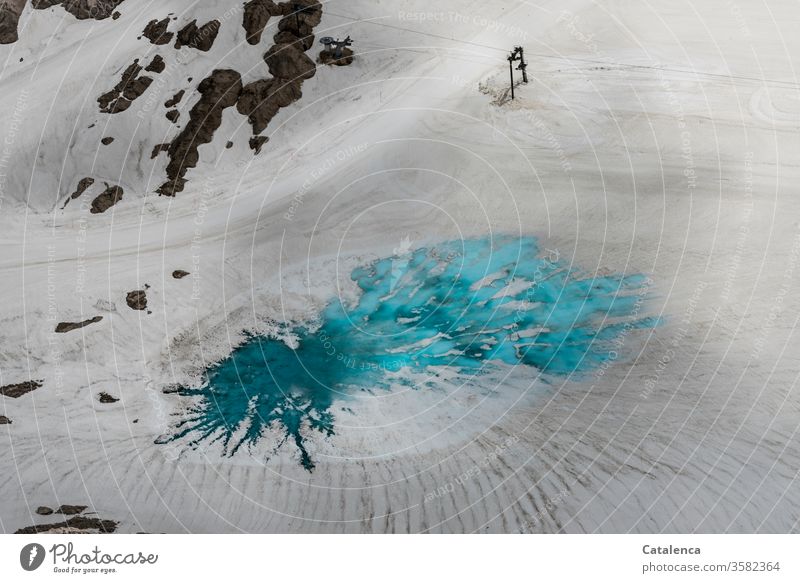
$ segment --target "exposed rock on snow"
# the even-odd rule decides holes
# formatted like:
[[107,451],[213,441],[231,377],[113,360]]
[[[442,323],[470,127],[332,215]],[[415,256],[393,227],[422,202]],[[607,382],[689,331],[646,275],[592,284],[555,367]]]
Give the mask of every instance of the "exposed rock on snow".
[[18,398],[28,393],[41,387],[43,381],[35,381],[31,380],[20,383],[7,385],[0,387],[0,395],[12,398]]
[[36,514],[43,515],[50,515],[54,512],[52,508],[45,506],[40,506],[35,510]]
[[177,122],[180,116],[179,110],[175,109],[169,110],[171,111],[166,112],[165,116],[170,122],[175,123]]
[[79,197],[90,187],[94,184],[95,180],[90,177],[86,177],[80,180],[75,191],[73,192],[68,200],[73,200]]
[[178,32],[175,44],[176,50],[186,46],[205,52],[209,51],[213,45],[219,31],[220,26],[220,22],[216,20],[209,21],[199,28],[194,19]]
[[124,190],[119,186],[105,183],[106,189],[92,201],[90,211],[93,214],[98,214],[104,212],[119,202],[123,198]]
[[250,83],[243,87],[242,92],[237,104],[237,110],[243,115],[247,116],[255,134],[259,134],[265,130],[272,119],[281,109],[300,99],[302,95],[300,82],[294,82],[277,79],[264,79]]
[[295,3],[305,8],[283,17],[278,26],[279,31],[274,38],[275,44],[265,53],[264,59],[273,78],[254,81],[244,87],[237,106],[239,113],[247,116],[252,127],[254,136],[248,143],[257,155],[269,138],[257,135],[265,130],[270,122],[281,109],[288,106],[302,97],[302,81],[312,77],[316,74],[316,64],[304,53],[313,43],[313,29],[321,20],[322,13],[320,4],[312,0]]
[[113,137],[108,136],[101,139],[101,143],[104,145],[108,145],[112,143],[114,141],[114,137]]
[[162,152],[169,152],[170,143],[162,143],[154,146],[151,153],[151,159],[155,158]]
[[100,110],[105,113],[118,113],[127,110],[133,101],[142,95],[152,83],[153,79],[147,76],[139,76],[142,70],[142,66],[138,64],[139,59],[135,59],[133,63],[126,68],[122,75],[121,80],[117,83],[113,89],[100,96],[97,100],[100,106]]
[[95,316],[95,317],[79,322],[62,322],[57,325],[55,329],[55,333],[66,333],[82,328],[91,324],[100,322],[103,318],[102,316]]
[[189,275],[191,273],[180,269],[178,270],[173,271],[172,276],[173,278],[177,279],[181,279]]
[[318,60],[319,63],[327,65],[346,66],[352,64],[354,58],[354,54],[352,50],[348,48],[342,48],[342,54],[339,58],[335,57],[335,51],[331,50],[323,50],[319,53]]
[[305,52],[294,43],[287,43],[283,44],[276,44],[271,47],[263,57],[268,66],[270,73],[276,78],[285,82],[295,82],[304,80],[313,77],[316,71],[316,66],[313,60],[306,55]]
[[32,0],[33,7],[37,9],[45,9],[57,5],[61,5],[68,12],[78,19],[92,19],[101,20],[112,16],[116,7],[125,0]]
[[[322,6],[314,0],[306,0],[289,3],[292,10],[278,23],[278,32],[274,37],[274,43],[279,44],[294,44],[303,51],[308,50],[313,46],[314,39],[313,30],[320,23],[322,15]],[[299,10],[295,11],[294,6],[302,6]]]
[[164,71],[166,66],[163,58],[159,55],[155,55],[149,64],[145,67],[145,71],[149,72],[160,73]]
[[72,515],[79,514],[86,510],[88,506],[78,505],[61,505],[55,512],[60,514],[67,515]]
[[10,44],[18,41],[18,24],[19,18],[27,0],[0,0],[0,44]]
[[135,290],[127,293],[126,300],[127,305],[132,309],[137,310],[145,310],[147,306],[146,290]]
[[114,397],[109,394],[105,392],[100,392],[98,396],[99,402],[105,404],[111,404],[115,403],[119,401],[119,399]]
[[12,422],[8,417],[1,415],[0,416],[0,425],[11,424],[12,424]]
[[249,143],[250,148],[253,150],[255,155],[258,155],[261,151],[263,145],[267,143],[269,139],[267,136],[258,135],[250,138]]
[[245,29],[247,42],[252,45],[260,44],[263,31],[272,16],[279,16],[285,13],[282,6],[277,5],[271,0],[251,0],[244,5],[243,24],[243,28]]
[[[119,17],[119,13],[113,10],[124,0],[32,0],[31,5],[37,9],[45,9],[61,4],[70,13],[78,19],[91,19],[102,20],[112,15],[115,19]],[[28,0],[0,0],[0,44],[10,44],[18,41],[18,24],[19,18]]]
[[203,80],[198,87],[201,98],[190,111],[190,118],[186,126],[170,145],[168,151],[170,161],[167,166],[168,181],[157,190],[161,195],[172,196],[183,190],[186,181],[184,177],[188,169],[196,167],[199,158],[198,149],[200,145],[210,143],[222,122],[222,111],[236,104],[242,89],[241,77],[238,72],[228,69],[219,69]]
[[167,44],[172,41],[173,33],[167,31],[168,26],[170,21],[170,17],[166,17],[160,21],[154,19],[150,21],[144,29],[142,35],[149,39],[152,44],[157,45],[162,45]]
[[182,89],[182,90],[178,91],[175,95],[165,102],[164,105],[167,108],[171,108],[177,105],[182,99],[186,91]]
[[118,526],[117,522],[110,520],[105,520],[93,517],[78,516],[74,516],[65,521],[58,523],[35,525],[19,529],[14,534],[33,534],[51,532],[49,533],[75,534],[84,532],[87,533],[111,533],[115,532]]

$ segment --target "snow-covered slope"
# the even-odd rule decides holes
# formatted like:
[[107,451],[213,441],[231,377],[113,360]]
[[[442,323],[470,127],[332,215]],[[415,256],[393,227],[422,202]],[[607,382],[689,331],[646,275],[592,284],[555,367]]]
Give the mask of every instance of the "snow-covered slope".
[[[251,121],[220,94],[197,119],[221,118],[210,142],[201,144],[182,191],[161,197],[171,152],[150,156],[158,144],[176,143],[203,97],[199,84],[218,70],[236,71],[243,86],[274,78],[264,57],[285,15],[271,17],[259,43],[248,44],[242,5],[207,1],[143,3],[126,0],[115,7],[118,17],[76,19],[61,6],[21,11],[16,42],[0,46],[0,110],[4,144],[0,154],[0,343],[0,387],[36,379],[42,386],[18,398],[1,397],[0,413],[13,423],[0,426],[0,529],[8,531],[53,520],[33,514],[40,505],[84,504],[125,531],[390,531],[788,531],[797,529],[798,412],[796,315],[798,311],[800,94],[794,66],[800,53],[795,2],[597,3],[577,0],[531,4],[505,0],[325,1],[309,57],[316,61],[320,36],[353,37],[355,61],[342,67],[320,65],[301,85],[302,97],[281,107],[260,134],[270,138],[255,155]],[[312,474],[300,467],[291,443],[276,455],[222,457],[212,448],[185,453],[153,441],[170,430],[184,403],[168,388],[196,380],[203,367],[227,355],[248,330],[265,330],[276,321],[304,321],[337,293],[352,294],[351,267],[391,254],[405,240],[418,245],[488,233],[526,234],[590,273],[647,273],[653,281],[647,313],[664,316],[661,327],[628,335],[617,356],[589,378],[544,379],[519,366],[505,379],[361,398],[341,412],[338,433],[312,442],[318,465]],[[136,73],[153,79],[124,112],[102,113],[97,99],[115,86],[136,58],[145,67],[159,54],[165,70]],[[220,22],[210,50],[152,43],[141,31],[166,17],[173,36],[190,23]],[[531,83],[517,87],[517,100],[506,102],[507,52],[524,45]],[[105,212],[91,212],[106,183],[125,193]],[[54,334],[56,324],[98,317],[103,320],[66,334]],[[147,311],[126,306],[128,292],[146,289]],[[163,103],[183,90],[175,124]],[[70,199],[84,177],[94,180],[84,193]],[[100,404],[100,391],[121,399]]]

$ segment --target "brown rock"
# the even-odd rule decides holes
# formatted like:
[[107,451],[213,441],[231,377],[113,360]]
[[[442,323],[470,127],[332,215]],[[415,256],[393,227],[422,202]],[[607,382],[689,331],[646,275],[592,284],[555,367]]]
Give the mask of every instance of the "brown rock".
[[97,100],[100,106],[100,111],[107,113],[118,113],[127,110],[133,101],[143,94],[152,82],[152,78],[140,75],[142,68],[138,63],[138,58],[123,72],[121,80],[117,83],[113,89],[100,96]]
[[161,195],[172,196],[183,190],[185,183],[185,174],[187,170],[196,166],[199,159],[198,149],[200,145],[210,143],[216,131],[222,123],[222,114],[225,109],[236,104],[242,89],[240,74],[234,70],[220,69],[214,71],[199,84],[198,88],[201,98],[190,111],[187,125],[169,146],[168,154],[171,159],[166,168],[168,181],[157,190]]
[[247,42],[252,45],[258,44],[261,40],[262,33],[272,16],[280,16],[284,11],[271,0],[251,0],[244,5],[243,26],[246,32]]
[[173,123],[176,123],[180,115],[180,114],[177,109],[173,109],[169,111],[165,114],[166,118]]
[[191,273],[183,270],[176,270],[172,272],[172,277],[176,279],[181,279],[189,275]]
[[342,48],[342,54],[338,59],[334,55],[334,51],[323,50],[319,53],[318,62],[325,65],[346,66],[352,64],[354,58],[354,54],[352,50],[347,48]]
[[[244,86],[236,108],[240,113],[247,116],[253,129],[253,136],[248,143],[257,155],[268,139],[260,135],[279,111],[302,97],[301,87],[303,80],[313,77],[316,71],[316,65],[305,53],[312,45],[314,40],[313,29],[321,22],[322,6],[317,0],[297,0],[293,2],[285,2],[275,7],[284,15],[278,24],[278,31],[274,38],[275,44],[264,54],[264,59],[273,78],[259,80]],[[256,34],[259,39],[262,29],[258,30],[266,12],[274,14],[267,3],[254,0],[245,7],[245,29]],[[248,6],[252,17],[248,22]],[[249,36],[247,41],[253,43]]]
[[79,329],[94,323],[100,322],[103,318],[102,316],[95,316],[93,318],[79,322],[62,322],[57,325],[55,329],[55,333],[65,333]]
[[300,51],[304,52],[313,47],[314,41],[314,35],[305,35],[299,36],[293,32],[288,30],[285,30],[278,33],[273,37],[275,44],[292,44]]
[[27,0],[0,0],[0,44],[8,44],[15,43],[18,39],[18,22]]
[[31,380],[20,383],[7,385],[0,387],[0,395],[11,398],[18,398],[28,393],[41,387],[43,381],[35,381]]
[[181,90],[163,104],[167,108],[171,108],[178,104],[182,99],[185,93],[185,90]]
[[19,529],[14,533],[19,534],[32,534],[43,533],[55,530],[64,529],[69,529],[89,532],[114,533],[119,523],[111,520],[102,520],[98,518],[81,516],[74,516],[64,522],[41,525],[35,525]]
[[145,310],[147,306],[146,290],[136,290],[128,293],[126,297],[126,302],[128,306],[132,309],[137,310]]
[[65,10],[80,20],[87,19],[101,20],[110,17],[114,12],[116,7],[124,1],[122,0],[32,0],[32,6],[37,9],[45,9],[55,5],[62,5]]
[[101,143],[104,145],[108,145],[112,143],[114,141],[114,137],[112,137],[108,136],[110,137],[105,137],[101,139]]
[[168,152],[170,144],[168,143],[163,143],[161,144],[157,144],[153,149],[151,155],[151,160],[157,157],[159,153],[164,152]]
[[1,415],[0,416],[0,425],[11,424],[12,424],[12,422],[8,417]]
[[253,128],[253,133],[257,135],[264,131],[271,120],[281,109],[300,99],[302,95],[300,82],[289,82],[276,79],[266,79],[253,82],[243,87],[241,95],[237,103],[237,110],[243,115],[247,115]]
[[62,505],[54,512],[66,515],[72,515],[79,514],[86,510],[87,506],[71,505]]
[[105,392],[100,392],[98,396],[100,403],[107,404],[117,403],[120,400],[116,398]]
[[249,143],[250,148],[253,150],[255,155],[259,154],[263,146],[268,140],[269,138],[266,136],[257,135],[259,136],[254,136],[250,138]]
[[216,20],[212,20],[200,27],[198,27],[194,19],[178,32],[174,48],[179,49],[186,46],[206,52],[212,47],[220,28],[220,22]]
[[76,191],[70,196],[70,199],[76,199],[91,186],[94,184],[94,179],[90,177],[85,177],[79,181]]
[[271,74],[276,78],[293,81],[298,80],[304,80],[313,77],[316,71],[316,64],[303,51],[298,48],[296,44],[276,44],[271,47],[264,56],[265,61]]
[[91,204],[90,213],[95,214],[103,213],[104,212],[119,202],[123,198],[124,190],[119,186],[111,186],[104,182],[106,189],[93,200]]
[[168,44],[172,39],[173,33],[167,31],[170,20],[168,16],[160,21],[154,19],[149,22],[144,29],[142,35],[149,39],[152,44],[157,45],[161,45]]
[[166,65],[163,59],[160,55],[155,55],[149,64],[145,67],[145,71],[149,72],[153,72],[158,74],[162,73],[165,69]]
[[50,515],[54,512],[52,508],[45,506],[41,506],[36,509],[36,514],[43,515]]

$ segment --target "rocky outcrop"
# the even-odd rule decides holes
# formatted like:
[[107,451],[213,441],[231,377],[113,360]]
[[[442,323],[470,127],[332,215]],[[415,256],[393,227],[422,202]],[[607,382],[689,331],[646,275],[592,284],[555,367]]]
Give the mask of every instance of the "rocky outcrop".
[[191,273],[183,270],[176,270],[172,272],[172,277],[176,279],[181,279],[189,275]]
[[[68,12],[79,19],[92,19],[101,20],[113,16],[118,19],[119,13],[114,10],[124,0],[31,0],[31,5],[36,9],[46,9],[60,4]],[[19,18],[28,0],[0,0],[0,44],[9,44],[18,41],[18,24]]]
[[60,514],[67,515],[74,515],[79,514],[86,510],[88,506],[74,505],[61,505],[55,512]]
[[101,139],[101,143],[104,145],[109,145],[114,142],[114,137],[112,137],[108,136]]
[[106,189],[92,201],[90,211],[93,214],[99,214],[104,212],[119,202],[123,198],[124,191],[121,187],[115,185],[111,186],[107,183],[105,183]]
[[20,383],[7,385],[0,387],[0,395],[11,398],[18,398],[28,393],[41,387],[43,381],[36,381],[33,380]]
[[274,37],[274,44],[263,57],[273,78],[260,80],[250,83],[244,87],[236,109],[242,114],[247,116],[252,127],[254,136],[250,140],[249,145],[257,155],[268,139],[260,135],[279,111],[302,97],[302,82],[316,74],[316,64],[305,53],[313,43],[313,29],[320,23],[322,15],[321,4],[315,0],[299,0],[295,2],[284,3],[279,6],[284,16],[278,24],[278,32]]
[[303,50],[309,50],[313,45],[314,40],[313,29],[321,22],[322,14],[322,5],[315,0],[297,0],[286,4],[291,7],[291,11],[278,23],[278,32],[274,37],[275,44],[294,44]]
[[178,32],[175,44],[175,48],[180,49],[185,46],[191,47],[201,51],[206,52],[212,47],[220,28],[220,22],[216,20],[212,20],[200,27],[197,26],[196,20],[193,20]]
[[116,7],[125,0],[32,0],[33,7],[37,9],[45,9],[57,5],[61,5],[68,12],[78,19],[90,19],[101,20],[112,16]]
[[253,150],[255,155],[257,155],[260,153],[263,146],[265,144],[270,140],[267,136],[256,135],[258,136],[252,136],[249,141],[249,147]]
[[182,99],[185,93],[185,90],[181,90],[163,104],[167,108],[171,108],[177,105]]
[[354,54],[352,50],[348,48],[343,48],[341,56],[337,58],[334,51],[323,50],[319,53],[318,60],[319,64],[342,66],[351,65],[354,59]]
[[118,526],[117,522],[110,520],[104,520],[94,517],[78,516],[74,516],[65,521],[57,523],[39,525],[35,525],[19,529],[14,534],[33,534],[60,531],[66,533],[86,532],[89,533],[111,533],[115,532]]
[[86,190],[94,184],[94,179],[90,177],[85,177],[79,181],[78,185],[75,191],[71,194],[70,199],[75,199],[82,195]]
[[36,509],[36,514],[43,515],[50,515],[54,512],[52,508],[45,506],[41,506]]
[[173,33],[167,31],[168,26],[170,21],[170,17],[166,17],[160,21],[154,19],[147,24],[142,33],[153,45],[161,45],[168,44],[173,38]]
[[236,105],[242,89],[241,77],[238,72],[228,69],[218,69],[200,83],[198,90],[201,95],[200,99],[190,111],[188,124],[171,143],[168,150],[169,162],[166,169],[168,181],[157,190],[161,195],[172,196],[183,190],[186,181],[184,177],[188,169],[196,167],[199,157],[198,149],[200,145],[210,143],[216,131],[222,124],[222,113],[226,108]]
[[304,80],[313,77],[316,71],[316,66],[313,60],[295,43],[287,43],[283,44],[276,44],[271,47],[264,56],[264,59],[267,64],[269,71],[274,77],[289,82],[295,82]]
[[120,400],[105,392],[100,392],[98,396],[99,402],[103,404],[111,404],[115,403]]
[[103,318],[102,316],[95,316],[93,318],[79,322],[62,322],[57,325],[55,329],[55,333],[65,333],[79,329],[94,323],[100,322]]
[[155,158],[162,152],[169,152],[170,143],[162,143],[155,145],[151,153],[151,159]]
[[141,96],[154,80],[150,77],[140,75],[142,68],[138,63],[138,58],[123,72],[121,80],[117,83],[113,89],[100,96],[97,100],[100,106],[100,111],[106,113],[114,114],[119,113],[128,109],[134,100]]
[[263,79],[251,83],[243,87],[237,106],[239,113],[248,117],[254,134],[258,134],[264,131],[274,116],[283,108],[300,99],[302,95],[300,83],[289,82],[279,79]]
[[18,22],[27,0],[0,0],[0,44],[10,44],[18,41]]
[[245,29],[247,42],[252,45],[260,44],[262,34],[271,17],[284,15],[284,7],[281,5],[277,5],[271,0],[251,0],[244,5],[243,22],[243,28]]
[[12,424],[12,422],[8,417],[1,415],[0,416],[0,425]]
[[145,71],[149,72],[160,73],[164,71],[166,67],[164,60],[160,55],[155,55],[149,64],[145,67]]
[[176,123],[180,116],[180,114],[178,110],[177,109],[173,109],[166,112],[165,116],[170,122],[175,123]]
[[145,310],[147,307],[147,299],[145,290],[136,290],[128,293],[126,297],[126,302],[128,306],[132,309],[137,310]]

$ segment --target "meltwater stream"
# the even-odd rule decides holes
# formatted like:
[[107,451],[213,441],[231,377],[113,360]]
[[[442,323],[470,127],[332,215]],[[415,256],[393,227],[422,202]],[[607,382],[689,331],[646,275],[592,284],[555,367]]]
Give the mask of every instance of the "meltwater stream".
[[[288,331],[296,338],[296,348],[274,337],[253,337],[208,371],[206,383],[200,388],[185,388],[180,393],[194,398],[194,404],[170,434],[158,442],[181,440],[193,447],[219,441],[225,456],[251,449],[263,438],[266,428],[278,428],[283,438],[267,446],[273,452],[290,438],[300,450],[300,463],[309,471],[315,466],[304,443],[315,431],[330,435],[336,430],[332,404],[360,390],[380,390],[403,384],[421,390],[436,382],[436,372],[445,368],[464,382],[481,383],[481,373],[498,367],[525,366],[553,375],[583,374],[612,357],[614,341],[631,329],[655,326],[655,320],[639,315],[650,281],[643,275],[592,276],[575,269],[549,251],[539,249],[533,237],[497,237],[454,241],[400,253],[354,270],[351,276],[362,292],[353,306],[333,298],[314,324],[299,324]],[[426,373],[427,381],[418,385],[416,373]]]

